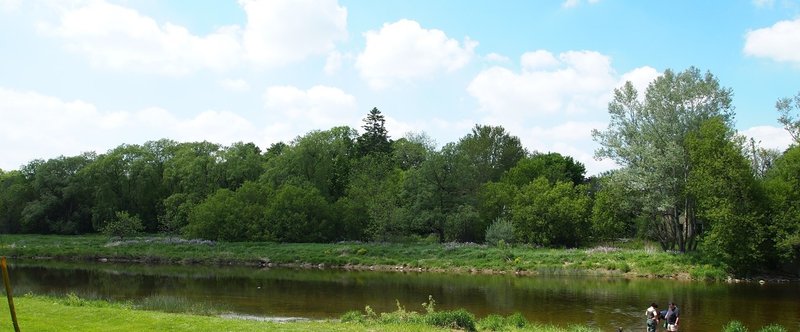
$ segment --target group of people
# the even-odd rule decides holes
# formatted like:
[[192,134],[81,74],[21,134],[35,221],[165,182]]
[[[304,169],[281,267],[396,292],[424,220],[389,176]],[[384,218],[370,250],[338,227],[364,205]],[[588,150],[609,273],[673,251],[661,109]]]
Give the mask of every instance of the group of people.
[[680,319],[680,311],[674,302],[670,302],[667,310],[659,311],[657,303],[652,303],[645,313],[647,319],[646,324],[648,332],[656,332],[659,326],[662,322],[667,331],[678,331]]

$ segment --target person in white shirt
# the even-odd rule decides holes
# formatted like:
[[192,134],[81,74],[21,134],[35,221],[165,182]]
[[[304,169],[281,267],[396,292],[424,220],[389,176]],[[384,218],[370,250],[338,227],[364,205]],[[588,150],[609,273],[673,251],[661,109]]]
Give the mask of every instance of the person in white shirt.
[[650,307],[646,311],[646,316],[647,320],[646,321],[647,332],[656,332],[659,321],[659,317],[658,306],[657,304],[653,302]]

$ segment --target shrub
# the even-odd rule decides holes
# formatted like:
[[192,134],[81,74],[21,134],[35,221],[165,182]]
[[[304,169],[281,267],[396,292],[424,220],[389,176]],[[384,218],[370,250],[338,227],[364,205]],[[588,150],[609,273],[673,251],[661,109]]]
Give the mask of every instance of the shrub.
[[759,332],[787,332],[786,328],[785,328],[782,326],[776,324],[772,324],[764,327],[759,330]]
[[475,318],[473,314],[463,309],[459,309],[454,311],[446,311],[432,312],[425,315],[425,321],[430,325],[446,328],[461,329],[469,331],[476,331]]
[[104,234],[113,237],[118,237],[122,239],[127,236],[132,236],[137,234],[142,231],[144,228],[140,219],[138,216],[131,216],[125,211],[117,211],[115,219],[106,222],[106,224],[102,230]]
[[514,239],[514,227],[512,222],[502,219],[498,219],[489,226],[486,231],[485,239],[487,244],[492,245],[496,245],[502,241],[505,243],[509,244],[513,243]]
[[340,318],[341,321],[347,323],[361,323],[365,322],[365,315],[360,312],[356,310],[352,310],[354,311],[349,311],[342,315]]
[[741,322],[734,320],[735,321],[730,321],[728,324],[723,327],[723,332],[748,332],[748,330]]
[[504,330],[506,326],[504,317],[496,314],[491,314],[480,320],[479,320],[478,324],[481,328],[483,330],[495,331],[499,331]]

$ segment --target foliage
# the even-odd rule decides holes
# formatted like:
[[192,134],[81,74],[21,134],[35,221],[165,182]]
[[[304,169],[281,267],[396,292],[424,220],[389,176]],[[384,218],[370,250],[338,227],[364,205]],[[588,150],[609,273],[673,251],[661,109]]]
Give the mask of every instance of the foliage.
[[795,145],[787,150],[781,157],[777,159],[774,166],[767,174],[765,181],[765,186],[769,200],[772,223],[772,233],[775,237],[776,247],[776,253],[783,262],[800,262],[800,189],[800,145]]
[[716,77],[709,73],[701,74],[699,69],[692,67],[677,74],[669,69],[649,85],[642,100],[630,81],[614,92],[614,98],[609,105],[610,123],[606,131],[593,131],[593,137],[602,147],[596,151],[596,156],[610,158],[625,167],[620,172],[620,178],[624,180],[629,188],[637,193],[633,198],[643,207],[643,212],[651,217],[652,226],[661,229],[676,229],[680,232],[659,232],[659,241],[664,249],[677,249],[681,251],[690,251],[696,248],[696,238],[699,232],[695,212],[696,201],[686,195],[688,173],[692,168],[686,145],[686,138],[689,133],[697,130],[705,120],[716,117],[730,127],[733,118],[732,93],[730,89],[721,87]]
[[514,243],[514,226],[512,222],[504,219],[499,219],[494,222],[486,229],[485,242],[490,245],[496,245],[502,241],[502,243],[510,244]]
[[546,178],[541,177],[521,188],[513,204],[511,216],[516,237],[519,242],[547,246],[556,246],[577,247],[587,238],[590,228],[589,217],[591,202],[584,185],[575,186],[570,182],[557,182],[551,185]]
[[723,332],[747,332],[749,331],[746,326],[743,325],[740,321],[734,320],[735,321],[731,321],[723,327]]
[[536,153],[531,156],[521,159],[516,165],[503,175],[503,181],[520,187],[525,185],[540,177],[545,177],[552,183],[559,182],[571,182],[576,185],[584,183],[585,167],[582,163],[576,161],[571,157],[562,155],[556,152],[546,153],[547,154]]
[[115,213],[115,218],[107,221],[103,227],[103,233],[112,237],[117,237],[121,239],[139,234],[144,228],[140,218],[135,215],[131,215],[126,211],[119,211]]
[[368,114],[366,118],[363,120],[364,124],[362,127],[364,129],[364,133],[357,138],[356,149],[360,156],[364,156],[374,154],[390,154],[392,151],[392,144],[385,126],[385,118],[377,108],[373,108]]
[[607,240],[634,236],[636,229],[636,215],[640,212],[638,208],[629,197],[634,194],[626,189],[623,183],[616,178],[613,173],[599,179],[600,189],[595,195],[591,213],[592,231],[592,238],[599,240]]
[[499,180],[503,173],[513,167],[527,154],[518,137],[512,135],[506,132],[504,127],[483,125],[477,125],[471,129],[470,133],[460,139],[457,144],[456,148],[475,169],[478,183],[482,183]]
[[733,140],[733,133],[720,118],[712,118],[703,123],[697,131],[689,133],[686,145],[692,167],[687,183],[687,196],[697,202],[697,218],[704,225],[705,231],[703,242],[706,253],[731,267],[738,272],[752,271],[755,267],[763,265],[765,255],[770,250],[765,247],[769,235],[763,221],[762,192],[754,177],[748,161],[741,153],[741,149]]
[[778,100],[775,106],[780,115],[778,119],[779,121],[794,139],[796,143],[800,143],[800,91],[796,95],[790,98],[783,98]]

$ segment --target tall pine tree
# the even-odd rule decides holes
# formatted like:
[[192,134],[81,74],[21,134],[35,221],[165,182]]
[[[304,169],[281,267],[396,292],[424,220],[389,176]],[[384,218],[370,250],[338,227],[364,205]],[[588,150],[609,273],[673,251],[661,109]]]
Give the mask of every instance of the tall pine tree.
[[366,131],[357,138],[357,151],[360,156],[365,156],[373,154],[389,154],[392,150],[391,141],[385,128],[385,118],[377,108],[373,108],[364,120],[364,125],[361,127]]

